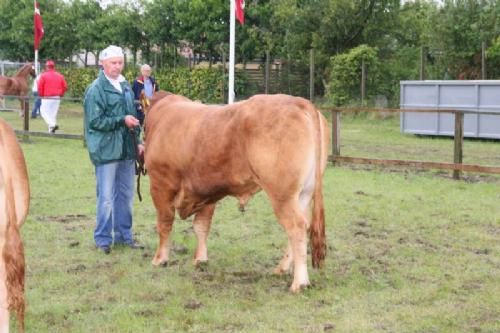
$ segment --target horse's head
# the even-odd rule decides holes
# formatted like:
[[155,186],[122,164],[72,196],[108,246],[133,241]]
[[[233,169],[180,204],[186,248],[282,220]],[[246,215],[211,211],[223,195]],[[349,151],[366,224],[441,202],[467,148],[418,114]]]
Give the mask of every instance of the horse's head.
[[36,69],[34,65],[32,63],[31,65],[31,69],[29,73],[33,79],[34,78],[36,77]]
[[34,65],[31,63],[26,63],[16,74],[15,76],[18,77],[22,77],[27,78],[28,76],[29,75],[34,78],[36,77],[36,73]]

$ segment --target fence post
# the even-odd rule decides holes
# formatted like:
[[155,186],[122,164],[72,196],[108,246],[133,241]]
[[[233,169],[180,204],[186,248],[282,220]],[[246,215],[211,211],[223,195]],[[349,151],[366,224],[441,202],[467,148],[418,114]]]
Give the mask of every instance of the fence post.
[[[464,112],[455,112],[455,121],[454,144],[454,164],[462,164],[463,160],[463,149],[464,127],[463,125],[464,121]],[[460,179],[461,171],[455,169],[453,172],[453,179]]]
[[269,92],[269,88],[270,70],[270,53],[267,49],[266,54],[265,73],[265,94],[268,94]]
[[310,83],[309,81],[310,87],[309,88],[310,101],[313,102],[314,98],[314,72],[315,68],[314,57],[314,49],[311,49],[310,52]]
[[361,104],[364,105],[365,98],[366,94],[366,65],[364,59],[362,60],[361,71]]
[[486,43],[484,42],[482,42],[482,52],[481,71],[482,69],[481,74],[482,72],[481,78],[482,80],[486,80],[487,75],[486,74]]
[[335,164],[335,158],[340,155],[340,112],[338,111],[333,110],[332,113],[332,163]]
[[29,142],[29,134],[26,133],[29,132],[29,121],[30,117],[29,104],[29,99],[28,97],[24,97],[23,100],[23,110],[24,122],[23,129],[25,133],[23,136],[23,141],[27,142],[28,140]]
[[425,80],[425,50],[423,46],[422,45],[420,52],[420,80]]

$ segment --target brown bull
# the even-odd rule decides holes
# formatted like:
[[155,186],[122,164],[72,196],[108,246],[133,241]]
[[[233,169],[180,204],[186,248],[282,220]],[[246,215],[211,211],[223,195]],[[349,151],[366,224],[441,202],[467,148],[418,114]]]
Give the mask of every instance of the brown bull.
[[[155,102],[146,117],[146,134],[145,163],[151,179],[151,193],[157,212],[157,230],[159,234],[159,245],[153,260],[153,265],[167,264],[169,257],[168,241],[176,210],[182,219],[196,213],[193,224],[198,243],[194,259],[195,264],[207,261],[207,239],[216,202],[227,195],[238,197],[242,209],[252,195],[261,190],[265,191],[279,221],[288,235],[288,249],[276,269],[277,273],[289,272],[293,263],[294,280],[290,288],[293,293],[310,284],[307,269],[307,229],[310,235],[313,268],[320,267],[325,257],[326,248],[322,186],[322,177],[327,161],[328,131],[326,120],[308,100],[285,95],[257,95],[245,101],[225,106],[210,106],[195,102],[178,95],[164,93],[163,98]],[[313,200],[312,219],[309,209]]]
[[19,229],[24,222],[28,212],[30,191],[26,166],[24,157],[14,132],[9,125],[0,118],[0,255],[0,332],[9,332],[9,310],[14,310],[17,314],[19,331],[24,332],[24,276],[25,266],[23,245],[20,235]]

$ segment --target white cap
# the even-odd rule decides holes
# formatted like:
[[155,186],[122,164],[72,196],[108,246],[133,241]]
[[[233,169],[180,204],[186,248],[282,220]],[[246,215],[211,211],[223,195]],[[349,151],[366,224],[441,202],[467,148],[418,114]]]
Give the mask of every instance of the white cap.
[[99,60],[104,60],[115,57],[124,57],[124,54],[122,48],[114,45],[111,45],[109,46],[103,50],[101,52],[99,56]]

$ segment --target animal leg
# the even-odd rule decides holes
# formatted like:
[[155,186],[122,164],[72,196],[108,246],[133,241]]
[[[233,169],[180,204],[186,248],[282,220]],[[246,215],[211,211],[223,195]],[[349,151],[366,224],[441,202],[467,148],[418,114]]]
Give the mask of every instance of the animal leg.
[[0,232],[3,236],[0,236],[0,333],[9,332],[9,318],[7,286],[6,287],[7,276],[4,257],[4,251],[6,228],[8,221],[6,214],[3,207],[6,207],[6,198],[3,185],[2,175],[2,171],[0,169],[0,207],[2,207],[2,211],[0,211]]
[[19,98],[20,103],[20,107],[19,116],[22,117],[24,116],[24,108],[25,102],[23,98]]
[[159,244],[155,255],[151,263],[156,266],[167,264],[169,259],[169,238],[173,225],[175,214],[175,209],[173,203],[173,195],[169,194],[164,191],[159,192],[153,191],[152,192],[153,201],[157,210],[157,231],[159,235]]
[[293,199],[285,203],[281,200],[272,200],[275,211],[280,223],[284,228],[288,236],[289,247],[291,248],[292,259],[285,256],[280,263],[280,266],[283,262],[285,269],[289,259],[293,264],[294,276],[290,291],[294,292],[298,292],[302,289],[310,285],[307,268],[307,220],[303,213],[297,200]]
[[205,206],[201,211],[196,214],[193,223],[193,228],[197,238],[198,242],[194,258],[194,264],[197,265],[204,262],[208,262],[207,244],[207,240],[211,225],[212,219],[214,212],[215,208],[215,204],[211,204]]
[[8,308],[8,298],[6,284],[6,277],[7,279],[5,268],[5,264],[3,260],[3,253],[0,253],[2,256],[0,266],[0,333],[9,332],[9,318],[10,316]]
[[291,265],[293,261],[293,256],[292,247],[290,243],[291,242],[288,242],[287,247],[284,254],[277,267],[275,268],[274,273],[280,275],[290,272],[291,268]]
[[[277,267],[275,268],[274,273],[279,275],[290,272],[291,268],[291,265],[293,261],[293,255],[292,246],[289,241],[284,254]],[[308,230],[310,226],[310,212],[309,207],[312,196],[312,190],[307,189],[303,189],[299,197],[299,203],[303,216],[307,216],[306,226]]]

